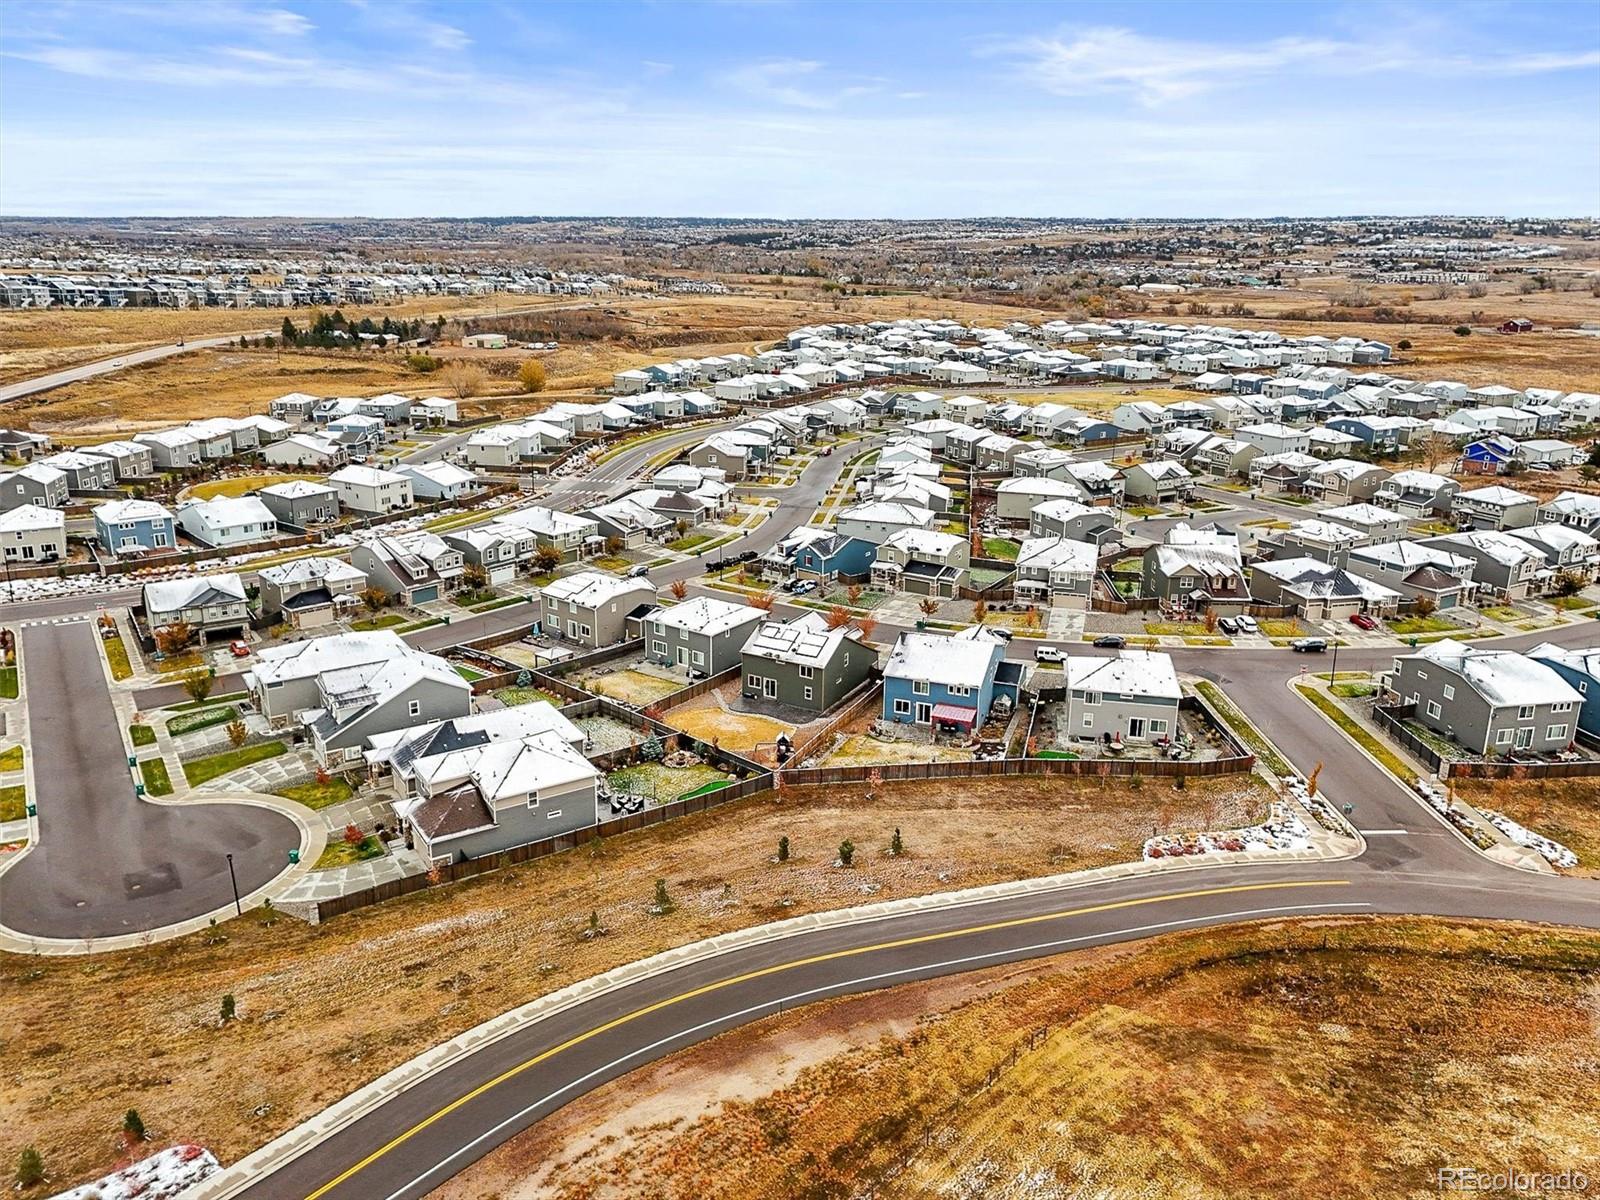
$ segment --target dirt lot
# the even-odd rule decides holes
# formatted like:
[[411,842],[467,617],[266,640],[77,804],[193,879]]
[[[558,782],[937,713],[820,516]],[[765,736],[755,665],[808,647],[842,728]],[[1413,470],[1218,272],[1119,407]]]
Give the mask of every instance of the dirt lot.
[[[9,1067],[0,1099],[1,1159],[12,1162],[22,1145],[37,1144],[56,1182],[87,1178],[109,1167],[115,1153],[111,1136],[127,1107],[137,1107],[158,1140],[182,1137],[203,1142],[229,1162],[424,1048],[504,1010],[619,963],[729,929],[829,908],[1130,860],[1158,819],[1180,827],[1231,825],[1260,817],[1268,797],[1250,776],[1191,782],[1182,793],[1149,781],[1137,790],[1102,779],[974,782],[889,787],[870,805],[856,789],[797,790],[782,802],[751,800],[483,879],[359,911],[314,929],[287,918],[266,929],[253,916],[221,927],[228,940],[211,946],[202,934],[126,954],[62,960],[0,959],[0,1046]],[[666,878],[678,912],[662,919],[647,916],[655,878]],[[857,846],[854,869],[831,868],[837,845],[848,836]],[[579,937],[592,909],[611,933],[592,943]],[[240,1020],[218,1027],[222,995],[235,995]],[[908,854],[892,860],[883,853],[896,826],[902,829]],[[780,836],[789,836],[794,857],[781,870],[771,863]]]
[[1456,794],[1466,802],[1498,810],[1525,826],[1565,845],[1578,856],[1578,865],[1569,874],[1600,878],[1600,779],[1590,778],[1547,780],[1494,781],[1464,779],[1455,781]]
[[1447,1164],[1600,1174],[1599,1048],[1594,1033],[1600,942],[1577,934],[1389,920],[1256,925],[1228,935],[1188,934],[836,1001],[737,1031],[605,1086],[515,1139],[435,1194],[446,1200],[613,1200],[644,1195],[670,1200],[732,1200],[749,1196],[922,1198],[1211,1197],[1437,1197],[1433,1171]]

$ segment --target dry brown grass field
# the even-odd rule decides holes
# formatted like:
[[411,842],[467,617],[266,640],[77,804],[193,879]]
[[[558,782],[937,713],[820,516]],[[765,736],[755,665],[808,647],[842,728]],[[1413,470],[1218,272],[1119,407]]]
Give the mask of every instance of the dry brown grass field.
[[434,1194],[442,1200],[615,1200],[646,1195],[664,1200],[724,1200],[776,1196],[815,1200],[869,1193],[887,1200],[1063,1200],[1067,1197],[1209,1200],[1438,1196],[1432,1172],[1445,1165],[1600,1174],[1600,939],[1578,933],[1384,919],[1270,924],[1166,937],[1140,946],[1100,949],[815,1006],[733,1032],[620,1079],[582,1098],[499,1149]]
[[[158,1140],[197,1139],[230,1162],[400,1062],[478,1022],[579,979],[663,949],[751,924],[867,902],[1073,870],[1133,858],[1152,827],[1193,828],[1257,819],[1266,803],[1260,784],[1246,776],[1192,781],[1183,792],[1152,780],[1137,788],[1100,779],[893,786],[869,803],[855,789],[799,790],[781,802],[751,800],[476,880],[359,911],[314,928],[286,917],[265,928],[255,914],[227,924],[217,945],[201,934],[122,954],[64,959],[0,958],[0,1047],[7,1059],[6,1086],[0,1090],[0,1160],[13,1161],[23,1145],[37,1145],[56,1183],[91,1177],[110,1167],[123,1112],[136,1106]],[[665,878],[678,911],[661,919],[647,915],[656,878]],[[837,845],[848,836],[858,848],[852,869],[832,868]],[[222,995],[237,997],[239,1021],[218,1026]],[[580,936],[593,910],[610,933],[591,942]],[[908,855],[891,859],[885,852],[895,827],[903,829]],[[771,862],[781,835],[790,837],[793,859],[781,867]]]
[[1460,780],[1455,783],[1456,794],[1470,803],[1498,810],[1515,820],[1567,846],[1578,856],[1578,866],[1568,873],[1600,879],[1600,782],[1592,778],[1535,780]]

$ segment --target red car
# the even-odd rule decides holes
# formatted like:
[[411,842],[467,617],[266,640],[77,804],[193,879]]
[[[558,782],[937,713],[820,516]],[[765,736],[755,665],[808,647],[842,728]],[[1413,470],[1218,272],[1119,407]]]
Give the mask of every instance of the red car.
[[247,657],[251,652],[247,642],[237,640],[230,643],[229,647],[231,654],[235,657]]
[[1350,614],[1350,622],[1363,630],[1370,631],[1377,628],[1377,622],[1371,617],[1363,613],[1358,612]]

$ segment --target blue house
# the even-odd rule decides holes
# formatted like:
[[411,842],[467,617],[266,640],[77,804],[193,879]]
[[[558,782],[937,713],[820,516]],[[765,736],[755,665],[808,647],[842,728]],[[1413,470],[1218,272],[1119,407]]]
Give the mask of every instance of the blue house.
[[114,554],[142,551],[172,551],[177,545],[175,518],[171,512],[160,504],[145,500],[132,499],[106,502],[92,510],[97,541],[108,552]]
[[1065,423],[1057,432],[1060,440],[1073,444],[1087,444],[1115,440],[1125,432],[1111,422],[1095,418],[1083,418]]
[[806,543],[795,552],[791,564],[794,572],[823,579],[832,578],[838,575],[866,576],[876,558],[877,547],[867,540],[831,533],[823,537]]
[[1470,443],[1463,450],[1460,461],[1463,471],[1478,474],[1503,474],[1516,456],[1516,443],[1508,439],[1497,437],[1487,437]]
[[1399,441],[1398,429],[1381,420],[1360,416],[1344,416],[1331,418],[1325,422],[1327,428],[1358,437],[1368,448],[1382,450],[1398,449]]
[[1527,652],[1527,656],[1556,672],[1584,697],[1578,716],[1577,727],[1580,732],[1600,739],[1600,645],[1584,648],[1569,648],[1550,643],[1543,643]]
[[882,716],[885,721],[929,726],[935,731],[977,731],[988,719],[996,699],[1005,695],[1014,706],[1019,696],[1021,665],[1004,659],[1005,643],[976,627],[953,636],[928,632],[908,631],[900,633],[885,666]]

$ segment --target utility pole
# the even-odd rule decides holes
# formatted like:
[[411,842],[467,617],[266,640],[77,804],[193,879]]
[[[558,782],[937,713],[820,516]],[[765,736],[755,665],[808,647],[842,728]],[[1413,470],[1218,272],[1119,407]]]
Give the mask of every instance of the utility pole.
[[242,916],[242,906],[239,894],[232,853],[228,853],[226,856],[235,903],[237,915]]

